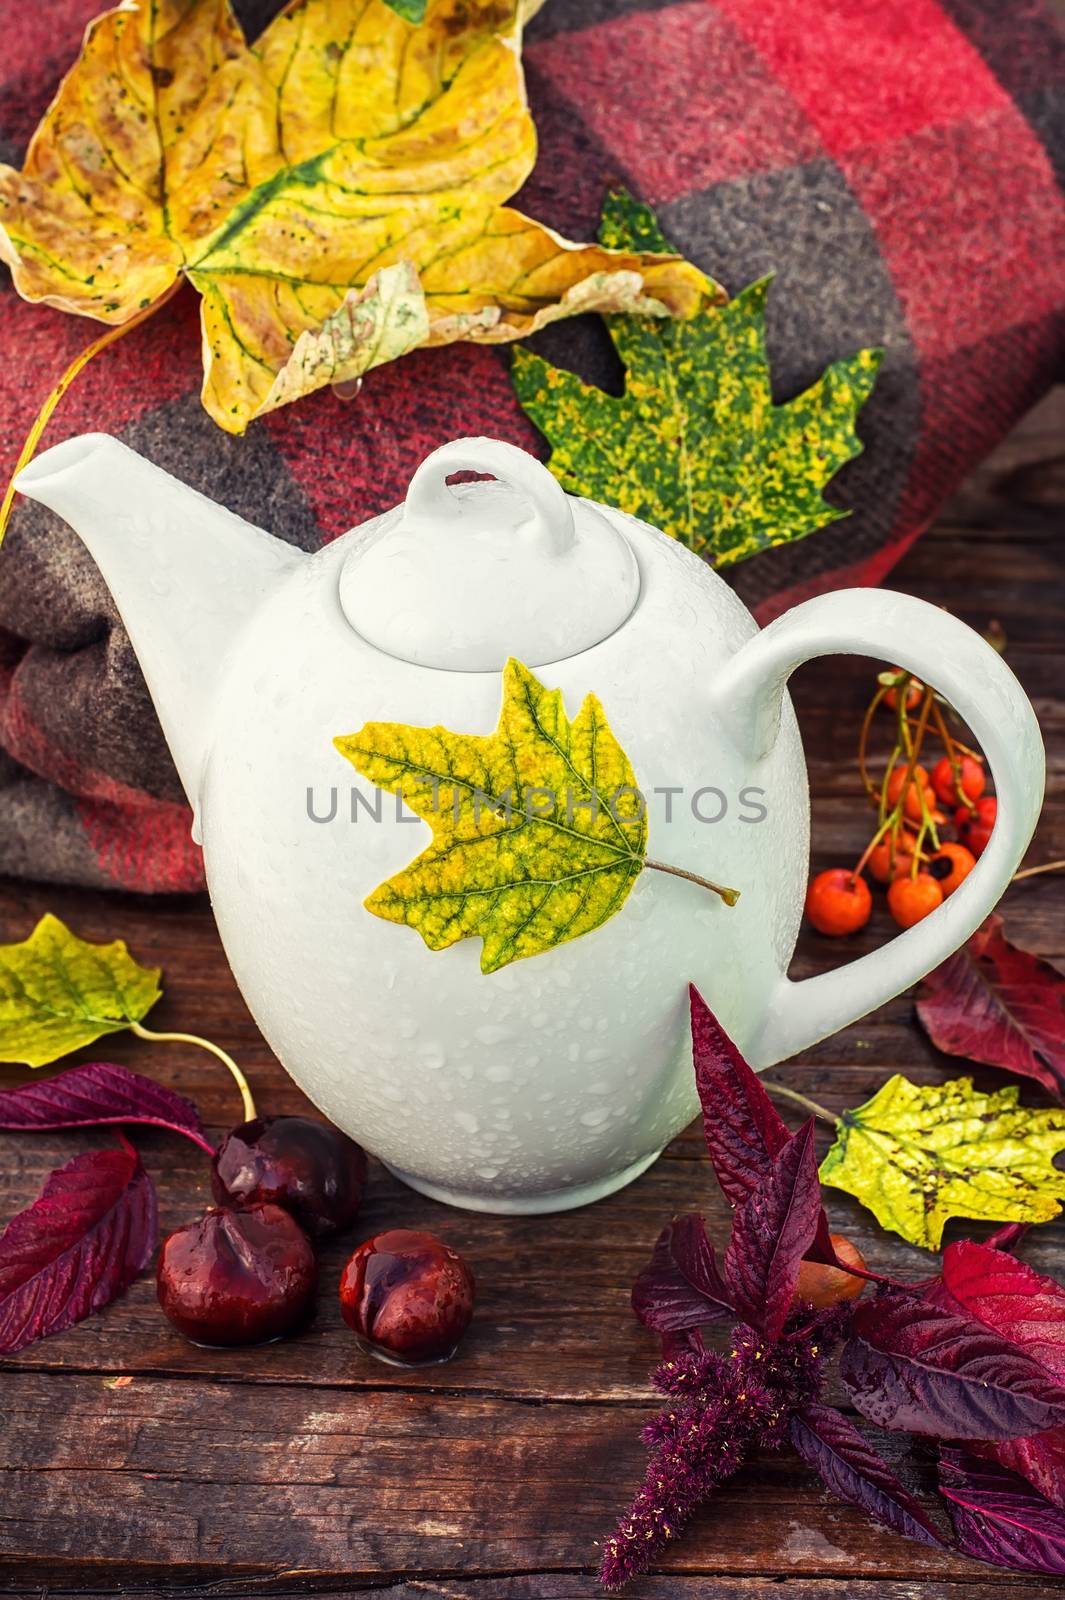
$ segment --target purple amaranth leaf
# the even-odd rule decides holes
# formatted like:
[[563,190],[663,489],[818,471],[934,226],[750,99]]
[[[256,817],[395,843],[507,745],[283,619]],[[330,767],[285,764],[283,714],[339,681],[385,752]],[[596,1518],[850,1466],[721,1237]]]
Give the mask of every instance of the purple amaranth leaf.
[[946,1447],[941,1453],[939,1469],[940,1488],[949,1506],[959,1550],[973,1558],[1013,1570],[1034,1571],[1060,1577],[1065,1576],[1065,1512],[1036,1492],[1024,1479],[996,1464]]
[[[694,985],[689,986],[693,1053],[697,1089],[702,1109],[704,1137],[718,1182],[730,1204],[735,1208],[767,1181],[775,1158],[792,1137],[753,1070],[720,1025]],[[814,1243],[808,1253],[809,1259],[831,1265],[838,1265],[830,1240],[827,1220],[822,1210]]]
[[195,1106],[179,1094],[121,1065],[110,1063],[90,1063],[70,1069],[54,1077],[0,1092],[0,1130],[38,1131],[85,1126],[126,1123],[151,1124],[184,1134],[209,1154],[214,1154]]
[[[966,1240],[951,1244],[944,1253],[942,1277],[926,1288],[925,1296],[941,1307],[977,1319],[1018,1345],[1056,1379],[1065,1382],[1065,1287],[989,1244]],[[1013,1440],[972,1444],[974,1451],[1024,1476],[1051,1502],[1065,1508],[1065,1426]]]
[[688,1213],[676,1219],[665,1228],[658,1238],[650,1261],[637,1278],[632,1295],[633,1310],[644,1325],[662,1334],[686,1331],[735,1312],[730,1295],[718,1268],[713,1247],[707,1236],[703,1217]]
[[10,1355],[40,1338],[66,1329],[112,1301],[136,1278],[151,1258],[158,1232],[155,1190],[135,1151],[127,1147],[83,1154],[50,1175],[40,1195],[27,1210],[15,1216],[0,1235],[0,1355]]
[[829,1406],[813,1403],[793,1412],[789,1424],[790,1440],[800,1456],[817,1472],[828,1489],[836,1496],[860,1508],[874,1520],[904,1536],[928,1544],[943,1546],[943,1539],[915,1497],[901,1484],[885,1461],[845,1416]]
[[773,1160],[791,1137],[760,1081],[715,1018],[695,986],[690,986],[692,1040],[696,1084],[702,1108],[704,1135],[717,1180],[730,1205],[737,1206],[766,1179]]
[[851,1337],[842,1353],[840,1373],[857,1410],[880,1427],[943,1438],[998,1440],[1018,1438],[1065,1423],[1065,1389],[1043,1367],[1005,1337],[977,1321],[907,1294],[883,1293],[855,1309]]
[[820,1195],[812,1119],[777,1154],[764,1184],[735,1209],[731,1236],[724,1258],[724,1271],[738,1314],[771,1342],[779,1336],[792,1305],[802,1260],[813,1241],[821,1214]]
[[923,980],[915,1005],[920,1022],[938,1049],[1035,1079],[1060,1102],[1065,1096],[1065,975],[1047,962],[1012,944],[1004,935],[1002,918],[992,915],[964,946]]

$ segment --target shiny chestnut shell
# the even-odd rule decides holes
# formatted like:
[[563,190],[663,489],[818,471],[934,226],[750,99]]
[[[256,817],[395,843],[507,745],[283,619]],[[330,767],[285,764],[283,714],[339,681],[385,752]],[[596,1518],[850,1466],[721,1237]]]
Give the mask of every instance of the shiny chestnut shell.
[[346,1264],[341,1277],[340,1296],[342,1314],[365,1348],[381,1358],[405,1366],[446,1360],[452,1355],[471,1321],[474,1305],[474,1278],[463,1257],[438,1237],[425,1232],[397,1229],[383,1232],[361,1244]]
[[367,1164],[363,1149],[329,1123],[305,1116],[258,1117],[233,1128],[222,1141],[212,1163],[212,1190],[220,1204],[274,1203],[289,1211],[313,1238],[325,1238],[351,1226],[359,1209],[365,1187]]
[[173,1325],[192,1342],[212,1346],[233,1346],[265,1342],[290,1333],[305,1320],[313,1303],[317,1273],[313,1246],[291,1214],[276,1205],[262,1204],[239,1209],[209,1207],[201,1217],[170,1235],[162,1247],[157,1272],[157,1289],[160,1306]]

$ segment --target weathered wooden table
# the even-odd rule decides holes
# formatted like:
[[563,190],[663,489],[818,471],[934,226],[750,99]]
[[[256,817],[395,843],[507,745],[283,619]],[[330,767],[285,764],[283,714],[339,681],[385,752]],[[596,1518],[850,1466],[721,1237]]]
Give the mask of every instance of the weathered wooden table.
[[[104,1314],[5,1363],[0,1378],[0,1592],[26,1595],[152,1593],[231,1595],[370,1592],[392,1600],[574,1600],[595,1595],[596,1540],[609,1531],[642,1472],[638,1430],[653,1408],[646,1379],[655,1348],[629,1311],[629,1286],[659,1228],[674,1210],[703,1208],[717,1237],[726,1234],[726,1211],[692,1127],[637,1184],[601,1204],[557,1217],[505,1219],[454,1212],[409,1192],[376,1167],[359,1234],[390,1225],[433,1228],[468,1254],[479,1282],[477,1321],[451,1365],[406,1374],[363,1358],[340,1320],[334,1289],[350,1241],[326,1250],[317,1320],[294,1341],[233,1353],[193,1348],[160,1315],[150,1275]],[[997,617],[1008,632],[1008,658],[1037,706],[1051,756],[1049,804],[1029,860],[1065,856],[1065,538],[1065,409],[1061,392],[1023,426],[892,577],[893,585],[947,606],[979,629]],[[780,1454],[741,1473],[696,1519],[660,1574],[632,1587],[633,1600],[732,1600],[782,1587],[797,1600],[866,1596],[880,1600],[1035,1600],[1054,1586],[935,1553],[879,1530],[823,1493],[795,1458]],[[238,1055],[267,1110],[296,1111],[304,1102],[267,1051],[233,985],[205,900],[163,902],[7,884],[0,889],[0,939],[21,939],[48,908],[94,940],[124,936],[138,956],[165,968],[166,996],[151,1021],[213,1037]],[[853,743],[872,672],[868,662],[806,667],[794,683],[814,788],[815,864],[853,861],[868,826],[855,781]],[[893,1070],[934,1082],[961,1070],[926,1043],[905,997],[777,1071],[777,1077],[837,1109],[863,1102]],[[211,1128],[222,1130],[239,1111],[226,1076],[200,1052],[119,1039],[90,1055],[128,1061],[193,1096]],[[138,1131],[135,1139],[159,1181],[164,1229],[186,1221],[210,1196],[204,1159],[184,1140]],[[0,1220],[30,1202],[48,1173],[96,1135],[0,1136]],[[1065,962],[1065,885],[1052,875],[1014,886],[1003,906],[1015,937],[1049,959]],[[927,1271],[928,1257],[881,1233],[860,1206],[832,1191],[829,1214],[875,1264],[902,1275]],[[803,935],[794,970],[803,976],[878,943],[892,931],[881,899],[869,930],[847,947]],[[1028,1237],[1023,1254],[1042,1271],[1065,1270],[1064,1229],[1051,1225]]]

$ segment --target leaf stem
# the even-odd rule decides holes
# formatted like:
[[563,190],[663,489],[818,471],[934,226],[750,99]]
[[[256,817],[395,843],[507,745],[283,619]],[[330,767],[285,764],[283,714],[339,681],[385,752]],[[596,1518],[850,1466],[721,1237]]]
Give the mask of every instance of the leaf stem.
[[243,1072],[231,1056],[220,1047],[209,1041],[200,1037],[181,1032],[157,1032],[148,1029],[138,1022],[132,1022],[131,1029],[138,1037],[151,1042],[182,1042],[202,1048],[212,1054],[226,1066],[241,1093],[246,1122],[257,1118],[257,1111],[251,1091]]
[[1065,859],[1059,859],[1020,870],[1014,874],[1011,882],[1015,882],[1049,872],[1065,869]]
[[741,895],[739,890],[722,886],[696,873],[647,858],[643,861],[645,867],[688,880],[718,895],[730,907],[735,905]]
[[787,1101],[802,1109],[816,1118],[838,1130],[840,1123],[839,1119],[825,1107],[785,1085],[763,1078],[761,1080],[763,1086],[770,1095]]
[[42,405],[28,433],[8,483],[0,508],[0,544],[2,544],[15,499],[15,479],[33,457],[42,435],[58,403],[76,377],[93,358],[112,343],[116,342],[155,313],[180,287],[184,279],[178,278],[162,295],[123,324],[112,327],[82,350],[69,364]]

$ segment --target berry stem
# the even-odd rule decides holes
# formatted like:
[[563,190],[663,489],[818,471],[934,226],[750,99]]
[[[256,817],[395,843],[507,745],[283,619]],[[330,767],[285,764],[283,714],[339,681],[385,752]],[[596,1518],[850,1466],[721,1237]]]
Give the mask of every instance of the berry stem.
[[231,1056],[220,1047],[205,1039],[182,1032],[157,1032],[148,1029],[138,1022],[132,1022],[131,1029],[139,1037],[150,1042],[181,1042],[199,1047],[212,1054],[225,1065],[232,1077],[241,1095],[245,1121],[253,1121],[258,1115],[251,1091],[243,1072]]
[[735,905],[741,895],[739,890],[722,886],[702,876],[691,871],[656,861],[646,857],[643,863],[645,867],[688,880],[716,894],[730,907]]
[[859,736],[858,759],[859,769],[862,780],[872,801],[877,804],[878,796],[876,788],[868,774],[867,765],[867,743],[874,713],[889,690],[885,687],[881,686],[873,697],[866,711]]
[[787,1101],[812,1115],[819,1120],[838,1130],[840,1123],[839,1119],[826,1108],[801,1093],[782,1084],[762,1078],[762,1084],[770,1095]]
[[111,344],[116,342],[155,313],[180,287],[183,279],[178,278],[172,286],[159,297],[123,324],[111,327],[79,353],[69,364],[45,400],[32,424],[16,463],[0,506],[0,544],[2,544],[15,499],[15,479],[33,457],[42,435],[58,403],[76,377],[93,358]]
[[[870,857],[891,825],[893,819],[889,817],[879,826],[864,850],[851,875],[851,881],[852,885],[864,869]],[[894,866],[894,845],[891,854],[891,865]]]
[[958,743],[950,733],[942,713],[938,706],[934,704],[932,711],[938,733],[943,743],[950,765],[956,795],[960,802],[971,814],[975,812],[975,803],[963,790],[961,778],[961,765],[958,755],[959,750],[976,760],[981,759]]

